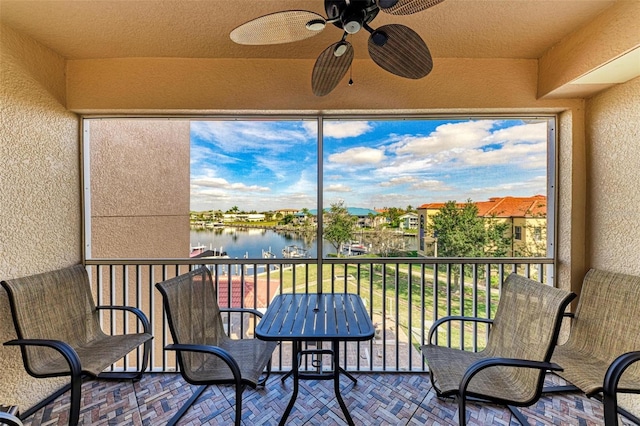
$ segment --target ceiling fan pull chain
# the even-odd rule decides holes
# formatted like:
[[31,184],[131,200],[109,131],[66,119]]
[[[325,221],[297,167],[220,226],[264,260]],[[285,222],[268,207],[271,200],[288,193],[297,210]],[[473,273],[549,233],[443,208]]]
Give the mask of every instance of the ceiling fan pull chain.
[[353,65],[353,61],[350,66],[350,77],[348,83],[349,86],[352,86],[353,84],[352,73]]

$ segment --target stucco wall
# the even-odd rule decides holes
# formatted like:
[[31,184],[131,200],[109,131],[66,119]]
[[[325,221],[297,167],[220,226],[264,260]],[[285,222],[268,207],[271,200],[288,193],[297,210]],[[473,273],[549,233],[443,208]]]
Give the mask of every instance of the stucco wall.
[[[638,171],[640,171],[640,77],[623,84],[619,85],[587,101],[586,106],[586,134],[588,159],[587,164],[588,173],[587,190],[587,258],[589,267],[636,275],[640,275],[640,199]],[[640,416],[640,395],[629,396],[620,396],[620,404]]]
[[626,83],[615,87],[589,100],[586,105],[586,115],[587,119],[586,134],[588,153],[588,203],[587,207],[588,227],[588,257],[590,267],[601,268],[640,276],[640,210],[640,191],[638,191],[640,164],[640,77]]
[[90,142],[91,215],[90,252],[92,258],[183,258],[189,256],[190,148],[190,120],[126,119],[85,120]]
[[[0,279],[9,279],[63,267],[80,262],[81,258],[81,212],[79,188],[78,143],[78,116],[65,110],[65,64],[63,58],[30,39],[21,36],[5,26],[0,26],[0,49]],[[32,379],[24,371],[18,349],[0,346],[0,402],[19,405],[22,412],[59,388],[65,380],[53,379]],[[15,338],[15,334],[4,289],[0,291],[0,343]]]

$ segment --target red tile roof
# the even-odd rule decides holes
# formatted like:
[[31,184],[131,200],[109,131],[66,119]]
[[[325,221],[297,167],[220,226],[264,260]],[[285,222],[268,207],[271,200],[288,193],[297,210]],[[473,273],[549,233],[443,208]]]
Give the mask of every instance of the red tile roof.
[[[547,205],[546,196],[542,195],[537,195],[530,197],[494,197],[486,201],[473,202],[478,209],[478,216],[487,217],[493,216],[500,217],[525,217],[546,216],[546,209]],[[444,207],[446,203],[428,203],[420,206],[419,209],[440,209]],[[456,203],[459,208],[463,208],[466,203]]]
[[[231,276],[231,301],[229,304],[229,277],[225,275],[219,277],[218,284],[218,303],[220,307],[227,307],[238,308],[242,307],[249,308],[266,308],[268,301],[272,299],[279,287],[279,279],[271,279],[271,284],[267,286],[267,278],[257,278],[257,293],[256,290],[256,285],[252,276],[244,276],[244,293],[242,291],[242,281],[240,276]],[[269,295],[266,291],[269,286]],[[244,305],[242,299],[244,294]]]

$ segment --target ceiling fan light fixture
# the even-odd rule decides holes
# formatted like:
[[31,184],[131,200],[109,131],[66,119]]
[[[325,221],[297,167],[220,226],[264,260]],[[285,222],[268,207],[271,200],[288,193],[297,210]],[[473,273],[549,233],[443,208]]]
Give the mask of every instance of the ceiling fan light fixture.
[[344,55],[348,48],[348,45],[345,43],[341,43],[337,45],[334,50],[334,55],[337,57]]
[[324,29],[326,24],[325,20],[315,19],[310,21],[306,23],[306,28],[311,31],[320,31]]
[[385,32],[381,31],[375,31],[371,34],[371,38],[372,42],[381,47],[385,45],[387,42],[389,38],[387,34]]
[[361,29],[362,29],[365,18],[365,14],[362,10],[355,11],[345,11],[341,17],[342,25],[343,30],[349,34],[353,34],[357,33]]
[[357,21],[353,20],[353,21],[346,22],[343,26],[344,31],[348,33],[349,34],[354,34],[358,32],[362,27],[362,25]]

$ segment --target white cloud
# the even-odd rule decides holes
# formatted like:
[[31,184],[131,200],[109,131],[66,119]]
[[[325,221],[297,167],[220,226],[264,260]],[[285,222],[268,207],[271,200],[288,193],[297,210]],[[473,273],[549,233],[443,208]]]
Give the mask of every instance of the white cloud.
[[290,149],[292,143],[308,141],[308,134],[302,129],[281,128],[268,121],[263,122],[259,121],[192,121],[191,126],[191,132],[200,139],[216,144],[226,151],[233,152],[248,150],[258,150],[263,151],[268,150],[280,152]]
[[389,187],[402,185],[416,182],[418,179],[414,176],[403,176],[399,177],[396,177],[392,178],[385,182],[380,183],[379,185],[383,187]]
[[487,187],[477,188],[472,188],[469,192],[474,194],[472,198],[475,200],[488,199],[489,197],[506,196],[530,196],[538,194],[546,194],[547,190],[547,181],[546,176],[537,176],[527,181],[516,181]]
[[436,154],[448,151],[480,147],[486,144],[485,139],[490,136],[490,129],[495,126],[495,121],[487,120],[482,120],[478,121],[474,121],[455,123],[449,123],[438,126],[429,136],[418,136],[408,135],[400,138],[399,141],[392,146],[397,154],[405,154],[422,155]]
[[352,192],[352,188],[348,186],[343,184],[333,184],[324,189],[329,192]]
[[518,160],[517,166],[526,169],[545,168],[547,159],[546,154],[547,146],[546,141],[532,144],[524,143],[515,144],[510,142],[503,145],[500,149],[486,150],[467,150],[460,155],[461,162],[468,165],[477,166],[489,166],[503,164],[510,164]]
[[359,165],[378,164],[386,158],[383,150],[364,147],[355,147],[339,153],[332,154],[327,158],[330,162],[348,165]]
[[[349,121],[325,120],[323,123],[323,136],[326,138],[333,138],[340,139],[360,136],[372,130],[373,128],[368,121]],[[317,135],[317,126],[315,121],[306,121],[302,124],[310,135]]]
[[[192,185],[192,194],[196,188],[214,188],[245,192],[269,192],[271,188],[257,185],[248,185],[239,182],[233,183],[228,182],[226,179],[217,177],[201,177],[191,179]],[[206,193],[201,191],[199,192]]]
[[523,142],[534,143],[547,143],[547,122],[539,122],[537,123],[527,123],[520,125],[504,128],[493,132],[491,136],[487,138],[487,142],[508,142],[519,143]]
[[416,190],[441,191],[449,191],[453,189],[452,187],[439,180],[423,180],[412,185],[411,188]]

